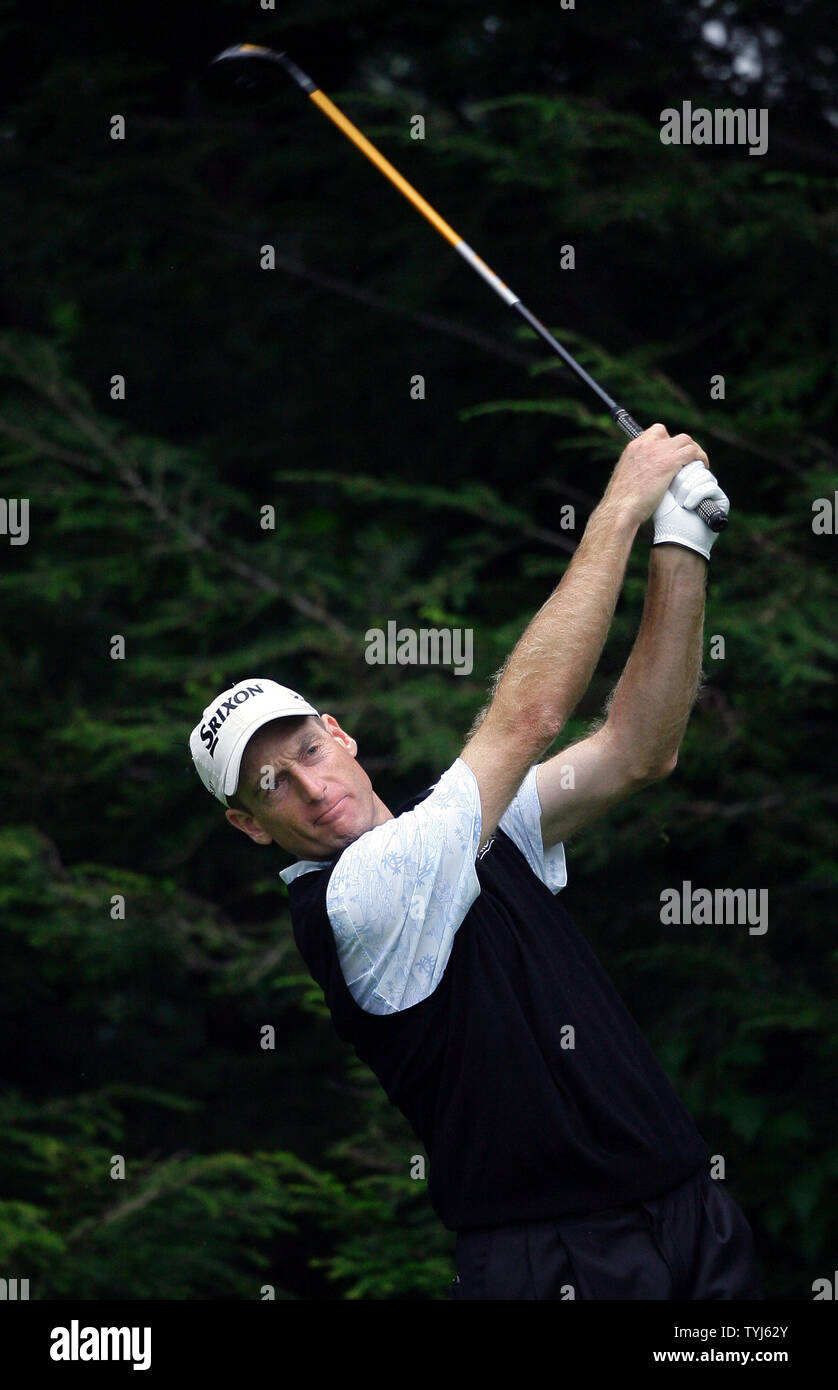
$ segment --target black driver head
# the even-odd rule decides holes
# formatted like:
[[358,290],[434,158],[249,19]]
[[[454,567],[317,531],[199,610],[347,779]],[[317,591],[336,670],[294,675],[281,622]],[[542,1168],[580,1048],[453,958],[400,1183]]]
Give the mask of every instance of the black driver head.
[[288,84],[288,75],[280,55],[267,48],[248,44],[241,44],[225,49],[212,60],[205,71],[200,83],[201,95],[208,106],[222,113],[257,110],[272,104],[283,94]]

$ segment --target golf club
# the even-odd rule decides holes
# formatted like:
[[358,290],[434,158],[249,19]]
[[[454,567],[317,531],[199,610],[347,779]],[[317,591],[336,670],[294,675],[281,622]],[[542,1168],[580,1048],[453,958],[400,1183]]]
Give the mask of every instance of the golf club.
[[[213,102],[231,109],[258,109],[276,100],[285,84],[285,78],[290,77],[323,112],[399,190],[507,304],[521,316],[604,405],[615,422],[632,439],[644,432],[638,422],[600,386],[514,293],[316,85],[286,54],[259,45],[239,44],[223,50],[209,65],[203,81],[204,91]],[[727,523],[727,516],[717,503],[708,499],[699,503],[695,510],[711,530],[718,533]]]

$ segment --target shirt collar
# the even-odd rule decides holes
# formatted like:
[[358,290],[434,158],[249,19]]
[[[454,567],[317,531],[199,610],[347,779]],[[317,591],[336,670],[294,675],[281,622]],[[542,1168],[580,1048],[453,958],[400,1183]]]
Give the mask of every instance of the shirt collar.
[[303,873],[323,869],[329,861],[322,861],[300,860],[280,872],[279,876],[287,885]]

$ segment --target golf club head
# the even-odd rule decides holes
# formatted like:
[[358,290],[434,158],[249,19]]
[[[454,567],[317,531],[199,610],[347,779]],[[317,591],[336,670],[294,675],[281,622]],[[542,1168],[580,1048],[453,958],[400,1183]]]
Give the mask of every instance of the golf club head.
[[201,95],[208,106],[222,113],[243,112],[262,109],[276,101],[286,89],[288,77],[281,55],[268,48],[247,44],[239,44],[225,49],[212,60],[203,74],[200,85]]

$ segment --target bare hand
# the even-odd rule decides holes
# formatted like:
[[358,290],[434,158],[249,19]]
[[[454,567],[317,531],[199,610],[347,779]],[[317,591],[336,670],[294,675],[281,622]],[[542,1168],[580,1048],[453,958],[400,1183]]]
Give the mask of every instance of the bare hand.
[[618,506],[634,524],[640,525],[650,517],[661,501],[671,481],[682,467],[698,459],[709,469],[709,461],[706,454],[689,435],[683,433],[671,437],[664,425],[656,422],[626,446],[611,476],[603,500]]

